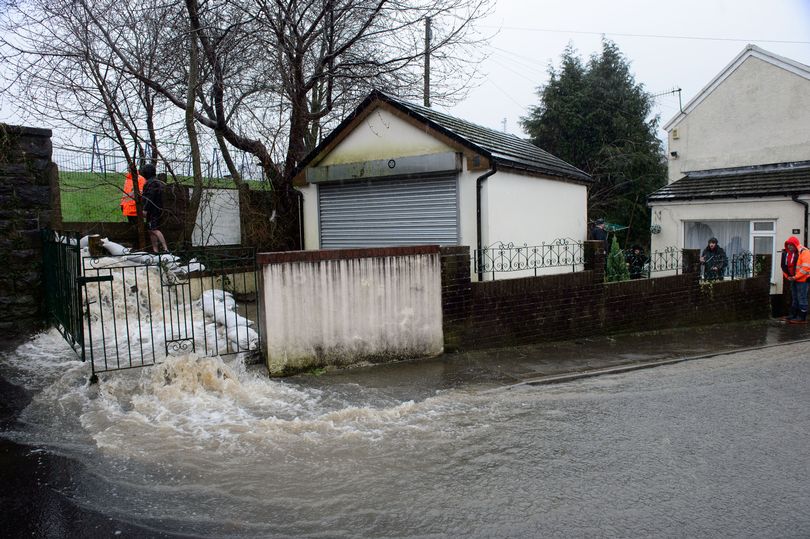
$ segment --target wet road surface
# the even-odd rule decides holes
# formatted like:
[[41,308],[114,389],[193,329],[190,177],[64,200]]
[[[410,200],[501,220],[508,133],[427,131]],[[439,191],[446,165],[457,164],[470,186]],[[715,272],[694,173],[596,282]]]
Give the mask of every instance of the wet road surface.
[[694,355],[736,343],[757,346],[785,339],[783,328],[766,324],[760,333],[745,325],[737,335],[695,332],[552,345],[533,362],[534,347],[452,357],[443,362],[358,369],[278,381],[214,360],[185,358],[151,371],[119,373],[90,388],[83,367],[57,354],[59,340],[45,335],[2,359],[3,376],[26,390],[2,386],[9,406],[24,409],[5,421],[3,452],[3,502],[16,501],[1,523],[16,536],[165,536],[169,534],[212,537],[586,537],[693,536],[810,537],[810,458],[810,359],[810,343],[799,342],[618,375],[539,387],[509,384],[554,371],[554,360],[584,368],[678,354],[677,341]]

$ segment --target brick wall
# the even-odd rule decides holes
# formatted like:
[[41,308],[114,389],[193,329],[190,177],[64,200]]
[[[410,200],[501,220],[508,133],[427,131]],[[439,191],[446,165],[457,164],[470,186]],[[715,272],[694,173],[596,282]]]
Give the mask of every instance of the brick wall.
[[50,130],[0,124],[0,258],[3,264],[3,270],[0,274],[0,336],[4,339],[25,335],[41,326],[42,302],[40,228],[48,226],[51,220],[51,185],[57,174],[56,166],[51,162],[52,151]]
[[[469,249],[465,247],[442,248],[442,301],[444,316],[445,347],[449,350],[506,346],[567,339],[591,335],[660,329],[767,317],[770,313],[769,274],[762,274],[750,279],[700,284],[696,251],[684,251],[684,272],[679,275],[614,283],[604,283],[604,252],[595,243],[587,242],[585,271],[575,273],[471,283],[469,269]],[[769,261],[765,258],[758,267],[770,268]]]

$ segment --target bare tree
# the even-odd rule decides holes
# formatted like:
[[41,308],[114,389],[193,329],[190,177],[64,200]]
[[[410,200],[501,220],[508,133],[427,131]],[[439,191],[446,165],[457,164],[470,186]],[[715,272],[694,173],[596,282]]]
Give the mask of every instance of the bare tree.
[[[447,103],[461,98],[475,73],[483,41],[473,25],[490,10],[494,0],[206,0],[186,0],[183,11],[168,0],[138,0],[20,0],[38,8],[27,13],[56,12],[51,6],[61,5],[59,27],[80,24],[98,45],[87,49],[87,58],[80,60],[104,66],[119,79],[136,82],[152,91],[142,103],[144,107],[159,100],[193,116],[195,122],[213,132],[234,179],[239,180],[228,158],[228,146],[247,152],[257,158],[273,188],[279,226],[287,226],[294,221],[292,180],[295,167],[318,142],[321,130],[335,122],[373,87],[406,98],[421,98],[425,19],[431,18],[433,37],[430,42],[432,102]],[[195,41],[199,54],[195,88],[190,89],[189,56],[178,57],[176,51],[190,51],[189,40]],[[143,36],[137,27],[147,11],[155,11],[152,17],[163,21],[158,35]],[[33,32],[46,21],[29,17],[28,26]],[[65,44],[59,42],[47,52],[57,56]],[[144,58],[166,59],[161,66]],[[16,49],[39,56],[44,51]]]

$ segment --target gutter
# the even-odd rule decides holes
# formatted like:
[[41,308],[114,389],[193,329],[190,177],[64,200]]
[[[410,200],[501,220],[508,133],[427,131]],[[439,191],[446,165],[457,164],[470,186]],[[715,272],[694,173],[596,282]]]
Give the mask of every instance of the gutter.
[[794,194],[790,197],[793,201],[803,206],[804,208],[804,216],[803,239],[803,245],[807,246],[808,238],[808,212],[809,206],[807,202],[799,199],[798,194]]
[[[476,180],[476,197],[477,225],[477,244],[475,261],[479,258],[482,248],[482,235],[481,196],[482,187],[484,181],[497,172],[496,166],[494,161],[492,161],[492,169],[480,176]],[[476,268],[479,282],[483,280],[483,272],[479,261],[478,267]]]

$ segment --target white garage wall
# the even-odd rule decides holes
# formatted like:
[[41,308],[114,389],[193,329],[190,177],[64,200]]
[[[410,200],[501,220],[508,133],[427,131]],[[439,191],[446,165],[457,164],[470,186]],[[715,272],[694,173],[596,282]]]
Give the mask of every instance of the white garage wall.
[[241,245],[241,232],[239,194],[238,190],[232,189],[204,189],[201,200],[192,237],[192,245],[197,246],[230,245]]
[[[553,242],[559,239],[566,239],[576,242],[585,241],[587,234],[587,188],[582,185],[544,178],[525,176],[507,171],[499,171],[484,182],[482,211],[486,217],[483,229],[482,247],[487,247],[499,242],[512,243],[516,246],[536,246]],[[538,270],[538,274],[571,272],[571,266]],[[499,274],[497,279],[534,275],[532,271]]]

